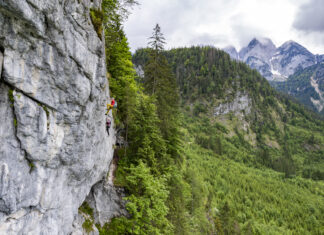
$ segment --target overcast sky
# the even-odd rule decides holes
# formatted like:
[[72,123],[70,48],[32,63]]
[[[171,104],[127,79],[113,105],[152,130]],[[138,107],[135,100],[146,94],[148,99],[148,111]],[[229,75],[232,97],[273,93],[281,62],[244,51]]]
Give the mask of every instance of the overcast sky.
[[166,49],[194,45],[212,45],[221,48],[229,45],[233,45],[238,49],[246,45],[253,37],[268,37],[278,46],[289,40],[293,40],[303,45],[314,54],[324,54],[324,0],[137,0],[141,4],[135,7],[125,25],[125,29],[130,45],[132,51],[140,47],[146,47],[147,43],[147,38],[151,36],[152,30],[156,23],[160,24],[163,33],[167,41]]

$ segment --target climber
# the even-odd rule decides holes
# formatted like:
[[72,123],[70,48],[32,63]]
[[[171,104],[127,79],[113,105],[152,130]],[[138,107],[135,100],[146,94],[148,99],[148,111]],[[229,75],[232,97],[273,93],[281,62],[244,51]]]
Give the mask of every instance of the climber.
[[111,124],[111,120],[108,118],[107,117],[106,124],[106,129],[109,137],[109,131]]
[[117,107],[117,103],[113,97],[110,104],[107,104],[107,109],[106,116],[112,108],[116,108]]

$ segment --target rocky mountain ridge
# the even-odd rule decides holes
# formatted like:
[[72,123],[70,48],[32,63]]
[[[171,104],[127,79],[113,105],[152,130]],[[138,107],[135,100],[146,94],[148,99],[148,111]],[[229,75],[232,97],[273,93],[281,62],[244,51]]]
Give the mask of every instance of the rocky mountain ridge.
[[288,94],[294,97],[302,103],[311,109],[323,115],[324,113],[324,63],[322,62],[306,68],[296,73],[288,78],[287,81],[281,82],[270,82],[276,89],[280,91]]
[[288,41],[279,47],[277,48],[269,38],[253,38],[246,47],[244,47],[238,52],[234,47],[230,46],[223,49],[225,51],[230,55],[232,59],[240,60],[248,64],[252,68],[257,70],[266,78],[270,81],[285,81],[291,75],[297,71],[321,62],[324,58],[324,55],[314,55],[301,45],[293,41]]

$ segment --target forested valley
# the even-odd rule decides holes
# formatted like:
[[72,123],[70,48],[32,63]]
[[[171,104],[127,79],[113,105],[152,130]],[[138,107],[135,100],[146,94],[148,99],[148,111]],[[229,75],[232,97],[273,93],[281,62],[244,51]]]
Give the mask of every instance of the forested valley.
[[154,28],[147,47],[136,51],[134,55],[131,54],[122,25],[126,9],[116,0],[103,0],[102,11],[94,10],[90,14],[99,34],[104,26],[105,35],[107,75],[112,96],[118,101],[118,110],[114,110],[115,124],[126,143],[115,150],[119,158],[115,181],[115,185],[125,188],[126,194],[128,217],[115,218],[103,227],[98,226],[99,234],[324,234],[324,122],[316,115],[291,99],[276,92],[260,74],[243,63],[231,60],[228,54],[213,47],[195,47],[164,50],[165,41],[163,31],[157,23]]

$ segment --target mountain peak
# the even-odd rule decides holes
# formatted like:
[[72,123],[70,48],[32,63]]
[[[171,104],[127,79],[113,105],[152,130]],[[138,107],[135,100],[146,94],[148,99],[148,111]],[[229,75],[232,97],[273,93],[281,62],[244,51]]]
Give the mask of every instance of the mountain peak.
[[313,57],[312,53],[308,51],[305,47],[298,43],[292,40],[289,40],[283,44],[277,49],[280,51],[292,51],[297,52],[302,54],[307,55],[311,57]]
[[239,59],[238,52],[234,46],[230,45],[223,48],[223,50],[229,54],[231,58],[237,60]]
[[285,41],[287,42],[283,43],[281,47],[287,47],[293,45],[297,45],[302,47],[300,44],[292,40],[288,40],[290,41]]
[[[243,47],[240,51],[239,53],[239,57],[242,61],[246,62],[249,60],[251,63],[260,65],[260,63],[264,64],[268,62],[271,57],[274,53],[276,49],[276,47],[270,39],[268,38],[258,37],[254,37],[250,42],[247,47]],[[255,62],[251,62],[252,59]],[[256,68],[254,67],[252,66],[252,68]]]
[[223,50],[235,50],[236,52],[236,48],[232,45],[227,45],[229,46],[224,47]]
[[284,42],[288,44],[296,43],[298,43],[292,40],[288,40],[287,42]]
[[261,43],[262,44],[273,44],[272,40],[270,38],[262,37],[256,37],[255,39]]
[[300,50],[307,51],[309,53],[310,53],[305,47],[298,43],[292,40],[290,40],[286,42],[281,45],[280,48],[288,48],[286,49],[293,47],[299,48]]
[[271,39],[264,37],[254,37],[250,42],[248,45],[248,47],[253,47],[259,44],[259,45],[266,46],[272,46],[276,47],[275,46],[272,41]]

